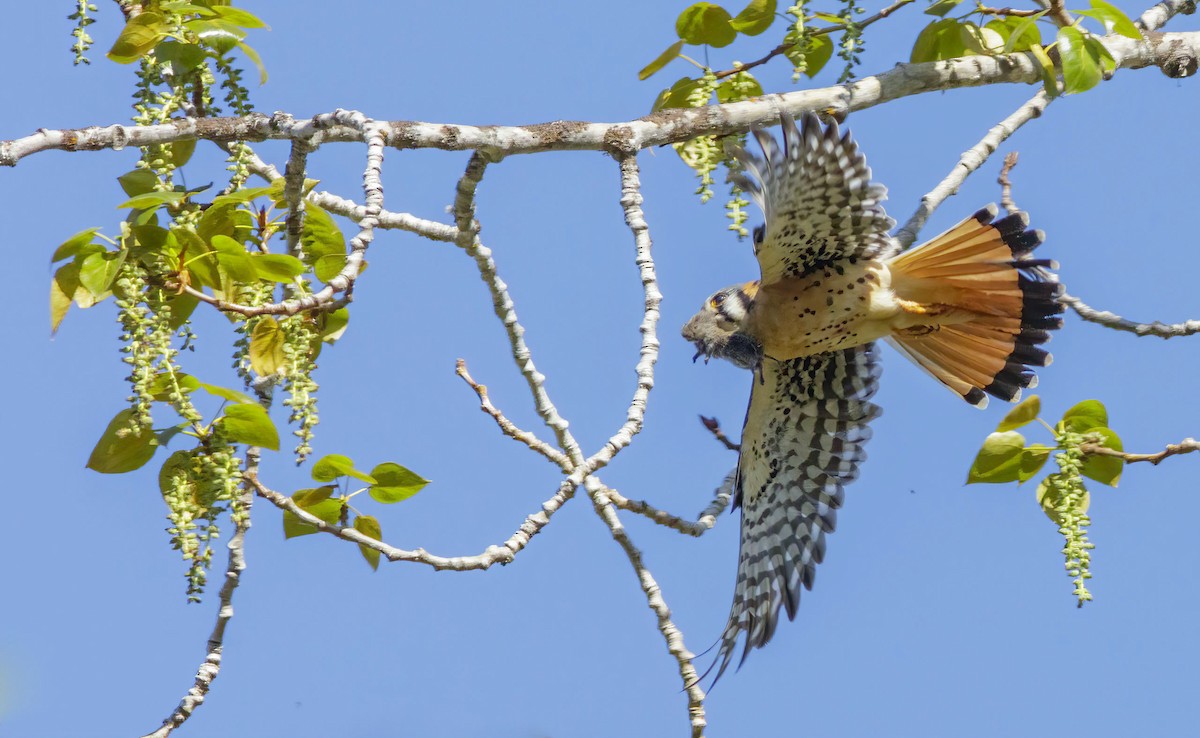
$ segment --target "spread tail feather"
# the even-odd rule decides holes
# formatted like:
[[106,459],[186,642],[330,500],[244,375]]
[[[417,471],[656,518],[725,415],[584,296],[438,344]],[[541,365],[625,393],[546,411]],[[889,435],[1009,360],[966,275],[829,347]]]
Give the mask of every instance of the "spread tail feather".
[[1027,230],[1028,216],[1021,211],[996,220],[996,206],[990,205],[935,238],[888,261],[896,294],[907,301],[953,308],[959,317],[937,327],[898,332],[888,339],[894,347],[972,405],[986,407],[989,394],[1007,401],[1017,401],[1023,388],[1037,386],[1033,367],[1050,365],[1051,357],[1041,346],[1062,323],[1063,306],[1056,299],[1064,292],[1052,270],[1059,268],[1053,260],[1032,258],[1032,252],[1045,240],[1042,230]]

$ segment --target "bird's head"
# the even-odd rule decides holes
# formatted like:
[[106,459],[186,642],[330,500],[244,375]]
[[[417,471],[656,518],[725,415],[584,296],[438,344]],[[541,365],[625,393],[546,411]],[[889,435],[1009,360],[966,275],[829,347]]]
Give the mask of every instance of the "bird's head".
[[760,344],[743,331],[758,285],[757,281],[720,290],[707,298],[700,311],[685,324],[681,335],[698,348],[693,360],[704,356],[706,361],[710,358],[723,358],[742,368],[753,369],[760,363],[762,353]]

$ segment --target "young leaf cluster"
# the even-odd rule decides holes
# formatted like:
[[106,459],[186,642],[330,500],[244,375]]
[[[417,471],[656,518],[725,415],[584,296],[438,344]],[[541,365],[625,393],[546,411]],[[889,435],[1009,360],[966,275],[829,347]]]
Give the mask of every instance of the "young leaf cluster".
[[[843,33],[839,54],[848,63],[842,79],[849,79],[861,48],[861,29],[853,17],[863,11],[851,0],[847,0],[840,14],[808,13],[803,2],[790,6],[783,15],[777,14],[777,0],[752,0],[735,16],[721,6],[707,2],[694,3],[682,11],[676,21],[677,40],[638,73],[644,81],[676,59],[684,59],[700,69],[700,75],[682,77],[660,92],[652,106],[652,112],[674,108],[697,108],[716,102],[727,103],[751,99],[763,95],[763,87],[748,69],[776,55],[789,59],[794,67],[796,81],[803,73],[813,78],[833,56],[834,44],[827,34],[836,29]],[[719,72],[683,53],[685,45],[703,47],[706,60],[709,48],[727,47],[740,35],[757,36],[765,32],[781,17],[788,20],[782,43],[753,66],[734,61],[731,69]],[[704,202],[713,196],[714,173],[722,163],[728,166],[733,162],[726,154],[723,142],[713,137],[702,137],[673,145],[683,162],[695,171],[700,181],[696,192]],[[730,197],[726,205],[729,228],[742,238],[749,234],[745,226],[747,215],[743,209],[748,204],[739,189],[731,185]],[[814,29],[809,25],[814,19],[836,24],[828,28]]]
[[1105,34],[1115,33],[1135,39],[1142,38],[1139,29],[1122,11],[1104,0],[1090,0],[1090,8],[1069,11],[1078,17],[1072,25],[1057,28],[1054,40],[1047,44],[1042,39],[1042,26],[1054,27],[1044,10],[1035,12],[988,8],[981,5],[959,17],[944,17],[961,5],[964,0],[937,0],[925,12],[940,18],[931,22],[919,33],[911,52],[910,62],[923,62],[975,55],[999,55],[1020,52],[1032,52],[1042,68],[1044,89],[1051,96],[1079,93],[1091,89],[1115,70],[1116,63],[1099,38],[1081,24],[1085,18],[1095,22]]
[[[1037,476],[1052,453],[1059,470],[1044,477],[1036,488],[1036,499],[1046,516],[1056,524],[1065,542],[1063,550],[1067,572],[1072,578],[1078,606],[1093,598],[1085,584],[1090,577],[1090,551],[1095,547],[1088,539],[1090,495],[1084,483],[1085,477],[1113,487],[1117,487],[1125,460],[1119,457],[1085,453],[1084,444],[1091,444],[1122,452],[1124,447],[1118,435],[1108,427],[1107,410],[1098,400],[1086,400],[1068,409],[1053,427],[1038,417],[1041,399],[1033,395],[1010,411],[985,441],[969,470],[967,483],[1023,483]],[[1016,430],[1037,420],[1051,432],[1055,445],[1027,444],[1025,437]]]
[[[349,526],[370,538],[382,540],[381,526],[376,517],[362,514],[351,505],[350,500],[364,491],[374,500],[382,504],[392,504],[404,501],[421,491],[430,481],[394,462],[384,462],[377,465],[368,473],[358,470],[350,458],[344,455],[332,454],[323,457],[314,464],[311,474],[314,481],[325,483],[321,487],[302,489],[293,494],[292,499],[301,509],[331,525]],[[286,539],[319,532],[317,528],[289,511],[285,511],[283,517],[283,531]],[[373,570],[378,568],[380,557],[379,550],[359,544],[360,553]],[[353,491],[348,491],[352,478],[368,485]]]

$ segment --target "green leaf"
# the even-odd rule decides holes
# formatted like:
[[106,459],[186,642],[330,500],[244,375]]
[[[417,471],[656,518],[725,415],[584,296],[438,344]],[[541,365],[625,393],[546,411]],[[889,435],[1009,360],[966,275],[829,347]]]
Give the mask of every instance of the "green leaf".
[[1038,21],[1048,11],[1041,11],[1033,16],[1022,18],[1009,18],[1002,22],[1010,28],[1003,51],[1005,53],[1028,51],[1041,44],[1041,34],[1037,25]]
[[159,443],[150,428],[141,428],[135,433],[131,421],[134,416],[133,409],[127,408],[117,413],[110,422],[91,453],[86,466],[98,472],[108,474],[124,473],[138,469],[147,463],[154,454]]
[[[810,36],[808,48],[802,53],[805,62],[803,66],[805,75],[812,79],[825,66],[832,56],[834,48],[833,42],[828,35]],[[784,52],[796,66],[801,66],[790,53]]]
[[212,237],[211,244],[216,251],[219,265],[230,278],[237,282],[250,283],[257,282],[259,278],[254,262],[242,244],[225,235],[216,235]]
[[824,21],[828,23],[839,25],[844,25],[845,19],[838,15],[821,12],[814,12],[813,18]]
[[198,475],[197,462],[190,451],[180,450],[171,454],[161,465],[158,476],[158,484],[161,493],[165,495],[177,488],[173,480],[177,477],[182,477],[186,480],[184,484],[191,491],[191,495],[195,495],[196,479]]
[[1085,11],[1075,11],[1081,14],[1090,15],[1103,23],[1106,33],[1116,33],[1135,40],[1142,40],[1142,34],[1133,21],[1120,9],[1103,0],[1091,0],[1092,14]]
[[168,324],[173,330],[181,327],[189,318],[199,304],[198,298],[186,293],[182,293],[171,297],[166,301],[171,310]]
[[[292,495],[293,501],[306,512],[331,525],[337,524],[340,518],[343,500],[329,498],[335,488],[331,486],[301,490]],[[319,532],[317,527],[303,521],[293,513],[285,510],[283,516],[283,524],[285,539]]]
[[[1089,455],[1084,458],[1081,468],[1081,473],[1085,476],[1107,485],[1114,487],[1118,485],[1124,466],[1124,459],[1117,457],[1102,455]],[[1102,446],[1117,451],[1123,451],[1123,444],[1118,435],[1109,428],[1101,426],[1089,429],[1085,435],[1095,434],[1100,437]]]
[[1101,80],[1103,75],[1099,59],[1085,42],[1084,34],[1077,27],[1071,26],[1058,29],[1057,46],[1062,64],[1065,94],[1075,94],[1094,88]]
[[1025,447],[1025,440],[1022,435],[1014,431],[992,433],[988,436],[971,466],[966,483],[1003,483],[1016,481],[1020,478],[1021,460]]
[[760,83],[748,72],[738,72],[717,86],[716,91],[718,102],[723,103],[740,101],[763,95],[763,89]]
[[954,58],[965,55],[966,50],[959,27],[958,21],[954,19],[943,19],[929,23],[919,34],[910,53],[910,62],[916,63]]
[[331,454],[323,457],[314,464],[311,474],[313,479],[320,482],[329,482],[343,476],[349,476],[371,484],[376,484],[377,480],[355,468],[352,461],[349,457],[338,454]]
[[939,17],[943,17],[960,4],[963,0],[938,0],[925,10],[925,14],[931,15]]
[[324,341],[332,344],[341,338],[347,327],[349,319],[349,312],[347,308],[340,308],[336,311],[320,313],[317,319],[320,337]]
[[678,80],[669,88],[661,92],[652,107],[651,112],[656,112],[663,109],[680,108],[686,108],[691,107],[687,99],[700,82],[689,77],[683,77]]
[[678,37],[690,45],[708,45],[719,48],[729,45],[736,38],[737,32],[731,25],[731,17],[723,7],[707,2],[698,2],[685,9],[677,18],[676,29]]
[[307,267],[297,258],[286,254],[263,254],[259,253],[251,255],[255,268],[260,278],[281,283],[294,283],[296,277],[303,273]]
[[51,334],[53,335],[58,329],[70,308],[76,290],[80,289],[78,282],[79,267],[73,263],[69,263],[58,269],[51,280],[49,301],[50,311]]
[[747,6],[741,11],[730,22],[731,27],[735,30],[749,36],[756,36],[767,30],[774,23],[777,4],[776,0],[751,0]]
[[170,395],[176,386],[185,394],[195,391],[201,387],[201,383],[194,376],[180,372],[173,373],[165,370],[157,373],[148,385],[148,390],[156,401],[165,402],[170,402]]
[[252,369],[261,376],[273,375],[287,362],[284,347],[286,340],[284,332],[278,322],[270,316],[263,316],[256,323],[251,335],[248,353]]
[[[353,523],[353,528],[366,536],[380,541],[382,537],[380,525],[376,517],[361,515],[356,517]],[[381,554],[378,550],[359,544],[359,548],[363,557],[374,570],[378,569]]]
[[177,141],[170,144],[170,154],[172,163],[176,168],[180,168],[187,164],[190,160],[196,147],[197,139],[191,139]]
[[[1058,525],[1062,525],[1063,520],[1057,509],[1061,499],[1061,494],[1050,486],[1050,480],[1062,476],[1057,473],[1049,476],[1040,483],[1036,492],[1036,497],[1044,512],[1050,519]],[[1074,508],[1078,514],[1085,514],[1090,506],[1090,494],[1085,488],[1079,504]]]
[[342,254],[329,254],[320,257],[314,261],[314,274],[316,278],[323,282],[328,282],[338,276],[345,266],[347,259],[346,255]]
[[260,81],[260,85],[265,85],[268,80],[268,72],[258,52],[251,46],[243,42],[238,42],[237,46],[256,67],[259,73]]
[[1036,419],[1040,411],[1040,398],[1035,395],[1029,397],[1014,407],[1002,420],[996,428],[997,432],[1012,430],[1023,426]]
[[159,181],[157,175],[149,169],[134,169],[118,177],[117,180],[122,189],[128,197],[132,197],[153,192]]
[[1062,427],[1071,432],[1082,433],[1095,428],[1108,426],[1108,418],[1105,406],[1099,400],[1086,400],[1077,404],[1065,412],[1060,422]]
[[996,55],[1002,51],[1005,41],[1004,37],[994,29],[986,28],[981,28],[977,25],[966,20],[958,25],[964,49],[972,54],[979,55]]
[[235,403],[242,404],[257,404],[253,398],[239,391],[228,388],[201,382],[199,386],[210,394]]
[[1057,96],[1059,93],[1056,70],[1044,47],[1039,44],[1035,44],[1029,50],[1035,57],[1041,66],[1043,82],[1043,87],[1047,95],[1052,98]]
[[127,64],[137,61],[157,45],[170,31],[162,15],[153,11],[144,11],[128,21],[107,54],[108,59],[120,64]]
[[98,227],[94,227],[75,234],[61,244],[55,251],[52,256],[51,263],[56,263],[65,259],[72,258],[79,252],[81,248],[91,243],[96,234],[101,229]]
[[180,42],[175,40],[164,40],[154,48],[155,57],[159,62],[171,64],[176,77],[186,76],[187,72],[197,69],[207,56],[206,51],[196,44]]
[[275,451],[279,451],[279,435],[266,410],[259,404],[236,404],[227,407],[221,422],[226,435],[230,440],[252,446],[256,446]]
[[190,281],[197,286],[207,286],[214,289],[220,286],[221,279],[217,259],[217,252],[196,233],[190,228],[185,227],[176,229],[173,233],[181,247],[180,256],[182,263],[181,267],[187,269],[190,273]]
[[87,255],[80,263],[79,276],[79,283],[98,299],[109,293],[112,284],[127,255],[126,251],[109,252],[109,251]]
[[268,25],[252,13],[243,9],[230,6],[224,6],[214,5],[211,9],[216,15],[222,19],[239,27],[249,29],[269,29]]
[[372,470],[371,475],[378,482],[368,489],[370,496],[378,502],[389,504],[403,501],[413,496],[426,486],[430,482],[417,474],[398,464],[391,462],[386,462],[378,465]]
[[1020,462],[1020,469],[1018,475],[1018,482],[1022,483],[1029,480],[1038,473],[1049,457],[1053,448],[1039,444],[1033,444],[1023,450]]
[[345,238],[331,216],[322,209],[310,203],[306,205],[301,238],[304,260],[311,265],[323,256],[338,255],[345,257],[346,249]]
[[1085,38],[1085,44],[1089,52],[1099,61],[1103,74],[1110,74],[1115,71],[1117,64],[1115,59],[1101,41],[1095,37],[1090,35]]
[[184,26],[197,35],[204,44],[220,55],[226,54],[236,48],[237,44],[245,38],[247,32],[237,24],[217,18],[204,18],[185,21]]
[[679,40],[665,50],[651,62],[638,72],[638,80],[645,80],[662,69],[667,64],[679,56],[684,44],[683,40]]
[[1038,31],[1038,19],[1045,15],[1047,11],[1041,11],[1035,15],[1027,18],[1006,18],[1003,23],[1009,27],[1008,41],[1004,42],[1004,53],[1009,54],[1016,52],[1027,52],[1033,48],[1042,44],[1042,31]]
[[118,209],[150,210],[155,209],[163,205],[176,205],[184,200],[189,196],[189,192],[167,191],[155,191],[141,194],[133,197],[117,206]]

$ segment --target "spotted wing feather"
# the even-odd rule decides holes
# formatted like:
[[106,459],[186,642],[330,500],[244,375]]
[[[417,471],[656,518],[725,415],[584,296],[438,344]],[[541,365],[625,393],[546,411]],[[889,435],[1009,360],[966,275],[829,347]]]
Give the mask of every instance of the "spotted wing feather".
[[825,550],[825,534],[834,530],[837,510],[842,504],[844,486],[858,477],[858,466],[866,457],[863,446],[872,434],[867,423],[881,413],[878,406],[868,401],[877,389],[880,369],[873,343],[783,362],[764,361],[761,380],[756,376],[745,423],[735,485],[735,504],[742,507],[741,541],[734,599],[715,664],[718,679],[731,662],[737,642],[744,634],[745,642],[741,657],[743,662],[751,649],[764,646],[773,635],[782,606],[791,620],[797,612],[801,588],[810,589]]
[[730,150],[744,168],[732,178],[764,210],[765,222],[761,240],[756,238],[756,252],[764,285],[786,278],[802,276],[842,260],[891,256],[899,249],[887,233],[895,224],[882,207],[887,188],[871,181],[871,171],[849,132],[841,135],[835,121],[824,127],[812,113],[803,115],[800,128],[787,113],[781,114],[783,148],[769,135],[758,129],[753,132],[766,158],[752,156],[738,146]]

